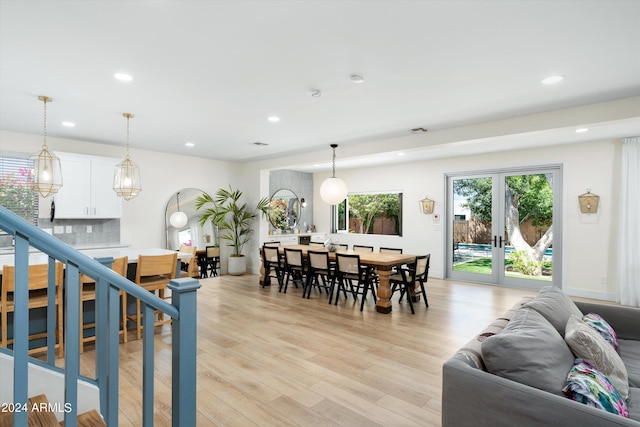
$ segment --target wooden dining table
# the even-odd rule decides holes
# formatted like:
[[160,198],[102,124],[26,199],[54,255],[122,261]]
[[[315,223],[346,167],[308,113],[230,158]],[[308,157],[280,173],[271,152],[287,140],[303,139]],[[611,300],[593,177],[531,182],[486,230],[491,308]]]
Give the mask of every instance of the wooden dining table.
[[[376,312],[387,314],[392,312],[390,280],[389,280],[393,267],[399,266],[416,261],[416,255],[395,253],[369,252],[355,252],[351,250],[340,250],[336,253],[359,254],[361,264],[376,269],[379,277],[379,282],[377,292]],[[320,246],[298,245],[278,246],[280,254],[284,254],[284,248],[297,249],[302,250],[303,257],[306,257],[309,250],[316,251],[327,251],[327,249]],[[260,275],[260,285],[265,286],[270,285],[270,277],[265,274],[264,266],[261,264]],[[334,261],[336,252],[329,252],[329,259]],[[262,263],[262,255],[260,258]]]

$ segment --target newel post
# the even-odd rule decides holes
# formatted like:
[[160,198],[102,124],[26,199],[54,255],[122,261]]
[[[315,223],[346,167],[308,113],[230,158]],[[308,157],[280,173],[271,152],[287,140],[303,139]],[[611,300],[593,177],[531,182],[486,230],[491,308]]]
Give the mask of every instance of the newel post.
[[197,341],[197,290],[202,286],[198,280],[190,278],[183,278],[170,280],[168,287],[171,291],[173,304],[179,312],[179,319],[173,319],[172,328],[172,427],[185,427],[196,426],[196,363]]

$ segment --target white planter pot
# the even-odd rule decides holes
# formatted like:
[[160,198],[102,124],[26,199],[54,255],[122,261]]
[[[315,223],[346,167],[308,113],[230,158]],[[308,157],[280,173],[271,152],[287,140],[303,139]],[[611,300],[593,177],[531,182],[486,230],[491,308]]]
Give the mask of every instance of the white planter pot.
[[228,261],[228,273],[231,275],[243,275],[246,271],[246,258],[244,255],[239,257],[235,257],[229,256]]

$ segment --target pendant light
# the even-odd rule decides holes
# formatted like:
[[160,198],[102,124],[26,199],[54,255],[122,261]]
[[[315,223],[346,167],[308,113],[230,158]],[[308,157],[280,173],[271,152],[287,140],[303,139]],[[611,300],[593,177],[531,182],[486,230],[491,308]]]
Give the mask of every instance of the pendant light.
[[41,151],[33,157],[34,163],[34,183],[33,190],[45,198],[53,194],[57,193],[63,184],[61,169],[60,159],[48,150],[47,141],[47,109],[46,111],[47,102],[52,102],[52,98],[45,96],[39,96],[38,99],[44,102],[44,129],[43,133],[44,137]]
[[186,214],[180,210],[179,200],[179,196],[180,192],[177,192],[177,211],[172,214],[170,218],[170,224],[175,228],[181,229],[187,224],[188,218]]
[[128,201],[137,196],[142,191],[139,167],[134,162],[130,160],[129,149],[129,138],[130,134],[129,127],[129,120],[134,117],[133,114],[127,113],[123,113],[123,117],[127,118],[126,139],[126,156],[124,160],[116,166],[116,170],[114,175],[113,188],[117,195]]
[[333,150],[333,174],[331,178],[327,178],[321,185],[320,190],[320,195],[323,201],[331,205],[336,205],[342,202],[346,198],[348,190],[344,181],[335,177],[335,149],[339,146],[336,144],[332,144],[330,145]]

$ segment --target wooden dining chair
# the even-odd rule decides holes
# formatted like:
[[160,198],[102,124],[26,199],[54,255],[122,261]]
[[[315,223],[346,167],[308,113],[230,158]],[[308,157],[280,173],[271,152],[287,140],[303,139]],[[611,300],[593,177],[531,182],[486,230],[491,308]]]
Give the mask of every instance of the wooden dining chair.
[[308,269],[307,278],[303,292],[303,297],[310,298],[311,289],[314,285],[321,294],[323,289],[325,289],[329,297],[328,304],[332,303],[334,287],[335,286],[336,276],[335,267],[330,262],[328,251],[318,251],[308,250],[307,254],[308,260]]
[[187,262],[182,262],[181,265],[180,277],[198,278],[199,276],[197,260],[196,254],[197,250],[197,246],[189,246],[182,244],[179,249],[178,252],[188,253],[192,255]]
[[[167,299],[165,291],[170,280],[174,278],[176,274],[177,262],[177,252],[164,255],[140,255],[138,259],[136,271],[135,283],[142,287],[147,291],[155,293],[160,298]],[[141,339],[142,321],[141,304],[139,298],[136,301],[136,311],[134,315],[128,315],[126,319],[136,324],[136,334],[138,339]],[[155,327],[165,324],[170,323],[172,319],[164,319],[164,315],[160,313],[154,323]],[[125,293],[124,300],[125,308],[127,295]]]
[[360,259],[360,255],[343,253],[336,253],[337,274],[338,288],[336,292],[336,297],[335,304],[338,304],[341,290],[345,295],[348,290],[353,296],[354,300],[357,300],[357,295],[361,295],[360,311],[362,311],[367,294],[370,290],[375,303],[377,299],[374,284],[374,279],[375,275],[373,269],[362,265]]
[[[409,264],[390,276],[391,296],[399,287],[400,291],[399,301],[401,302],[405,294],[411,310],[412,314],[415,314],[413,302],[413,296],[422,294],[426,308],[429,308],[426,291],[424,286],[428,278],[428,273],[430,265],[430,254],[417,256],[414,262]],[[416,289],[416,282],[419,286],[419,289]],[[412,294],[412,289],[415,292]]]
[[[79,351],[83,354],[85,343],[95,342],[95,331],[96,325],[95,321],[90,323],[84,323],[84,303],[88,301],[96,301],[96,281],[85,274],[80,274],[80,311],[79,315],[80,331]],[[121,276],[126,277],[128,264],[128,256],[114,258],[111,269]],[[120,334],[123,335],[123,342],[127,343],[126,314],[126,302],[125,293],[121,290],[122,310],[121,329]],[[94,333],[85,337],[85,330],[94,328]],[[96,308],[94,303],[94,316],[97,314],[95,308]]]
[[[1,345],[5,348],[14,341],[8,338],[8,313],[14,312],[15,276],[15,266],[3,265],[0,300]],[[49,264],[37,264],[28,266],[28,287],[29,297],[28,306],[29,310],[39,308],[48,307],[48,278]],[[63,330],[63,263],[55,262],[55,307],[57,314],[57,320],[55,329],[56,345],[58,357],[63,357],[64,353]],[[38,333],[29,334],[29,341],[47,338],[47,331]],[[35,353],[48,349],[44,346],[30,349],[29,353]],[[15,320],[13,324],[14,332],[16,328]],[[27,328],[31,325],[19,325]]]

